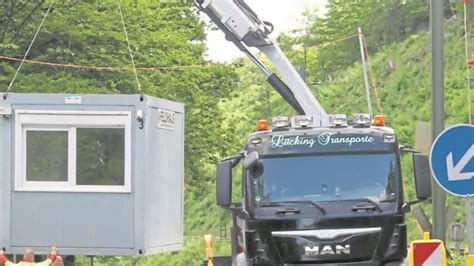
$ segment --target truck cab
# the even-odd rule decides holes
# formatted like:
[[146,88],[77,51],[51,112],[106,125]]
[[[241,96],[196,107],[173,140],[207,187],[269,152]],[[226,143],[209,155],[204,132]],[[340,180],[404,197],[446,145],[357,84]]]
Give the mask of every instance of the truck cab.
[[[283,117],[272,119],[272,130],[266,121],[258,121],[258,131],[250,137],[243,151],[236,155],[221,161],[217,169],[217,204],[232,211],[233,216],[232,243],[232,257],[234,265],[289,265],[294,264],[377,265],[404,260],[407,253],[407,235],[404,214],[410,210],[410,205],[430,198],[431,194],[428,158],[410,149],[400,149],[393,129],[385,126],[383,117],[360,114],[354,115],[349,123],[345,115],[328,115],[311,90],[279,47],[278,42],[268,37],[274,26],[269,22],[261,21],[253,10],[242,0],[195,0],[196,7],[208,16],[233,44],[243,52],[267,77],[267,81],[300,116],[290,119]],[[403,152],[413,152],[415,180],[418,200],[404,203],[400,156]],[[232,191],[232,170],[242,161],[243,168],[241,201],[233,203],[231,199]],[[283,78],[283,80],[254,55],[249,48],[256,48],[267,57]]]
[[[393,129],[384,126],[383,118],[372,119],[369,115],[357,114],[349,124],[343,115],[330,116],[330,127],[313,127],[311,117],[299,116],[292,119],[281,117],[273,119],[273,129],[266,127],[264,121],[259,121],[258,131],[250,137],[243,152],[219,163],[217,181],[217,203],[223,207],[230,208],[234,215],[233,245],[234,257],[245,257],[239,264],[246,265],[337,264],[362,264],[379,265],[387,262],[403,260],[407,254],[407,233],[404,215],[409,209],[409,204],[404,202],[399,145]],[[240,203],[230,203],[232,170],[241,158],[243,162],[242,193]]]

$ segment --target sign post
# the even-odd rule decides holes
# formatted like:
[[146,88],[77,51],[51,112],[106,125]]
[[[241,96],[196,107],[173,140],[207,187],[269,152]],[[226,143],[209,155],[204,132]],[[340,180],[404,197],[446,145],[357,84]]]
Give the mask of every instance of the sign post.
[[472,217],[472,213],[471,200],[472,196],[470,197],[466,197],[465,200],[466,220],[467,225],[468,241],[468,246],[469,250],[468,257],[468,266],[474,266],[474,231]]
[[434,142],[430,154],[430,164],[432,173],[436,181],[444,190],[453,195],[465,198],[466,223],[467,225],[469,254],[469,262],[474,261],[474,233],[471,203],[471,199],[474,195],[474,125],[455,125],[443,131]]

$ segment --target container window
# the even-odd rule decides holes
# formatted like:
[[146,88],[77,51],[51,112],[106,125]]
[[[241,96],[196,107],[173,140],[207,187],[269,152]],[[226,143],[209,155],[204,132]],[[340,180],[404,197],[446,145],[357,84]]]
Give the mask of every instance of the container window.
[[103,185],[122,186],[125,184],[124,175],[124,163],[125,130],[122,128],[77,128],[77,168],[76,173],[78,185]]
[[43,111],[17,110],[15,124],[15,190],[20,191],[49,191],[94,192],[131,192],[131,112],[105,112]]
[[26,157],[26,180],[29,181],[56,182],[67,182],[68,176],[68,131],[27,131],[26,138],[26,148],[27,152]]

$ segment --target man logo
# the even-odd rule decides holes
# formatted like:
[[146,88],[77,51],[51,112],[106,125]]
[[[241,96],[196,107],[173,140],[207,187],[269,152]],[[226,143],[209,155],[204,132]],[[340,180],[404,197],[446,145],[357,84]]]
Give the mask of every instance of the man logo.
[[329,245],[324,245],[320,250],[320,247],[318,246],[311,247],[307,246],[305,246],[305,255],[308,256],[329,255],[342,255],[340,254],[350,255],[350,246],[351,245],[347,244],[343,246],[341,245],[336,245],[334,248]]

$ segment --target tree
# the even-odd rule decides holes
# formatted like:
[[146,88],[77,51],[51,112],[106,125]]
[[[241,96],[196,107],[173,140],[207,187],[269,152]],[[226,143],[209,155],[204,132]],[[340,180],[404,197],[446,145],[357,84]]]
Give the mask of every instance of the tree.
[[[295,43],[306,47],[306,72],[311,74],[314,82],[325,82],[330,81],[328,77],[360,60],[360,50],[357,36],[341,41],[334,41],[346,37],[357,34],[358,27],[361,27],[368,46],[369,53],[375,53],[380,49],[393,43],[402,41],[412,34],[422,31],[427,30],[429,19],[429,1],[402,1],[394,0],[384,1],[378,0],[353,2],[337,0],[328,0],[328,11],[325,17],[318,16],[316,12],[307,12],[308,26],[300,37],[283,39],[283,48],[290,49]],[[329,42],[333,44],[322,47],[318,46]]]
[[[214,173],[217,160],[224,157],[233,151],[236,141],[222,124],[224,116],[219,107],[223,100],[229,98],[237,80],[233,66],[207,64],[204,59],[204,25],[198,18],[197,12],[187,3],[164,3],[159,1],[130,0],[120,2],[130,42],[130,48],[138,67],[161,67],[157,70],[138,70],[138,78],[142,92],[138,88],[133,71],[104,71],[88,68],[82,69],[48,66],[25,63],[12,87],[12,92],[49,93],[92,93],[97,94],[120,93],[143,93],[184,103],[186,107],[185,132],[186,231],[205,231],[219,224],[212,218],[218,214],[218,208],[212,204],[214,196]],[[61,1],[54,4],[28,56],[32,60],[68,64],[119,67],[131,67],[130,57],[117,3],[113,1]],[[5,1],[0,4],[2,15],[0,19],[0,55],[22,58],[51,1]],[[18,66],[18,62],[0,61],[0,91],[5,91]],[[197,201],[213,205],[193,209]]]

